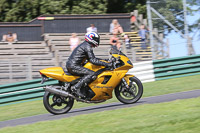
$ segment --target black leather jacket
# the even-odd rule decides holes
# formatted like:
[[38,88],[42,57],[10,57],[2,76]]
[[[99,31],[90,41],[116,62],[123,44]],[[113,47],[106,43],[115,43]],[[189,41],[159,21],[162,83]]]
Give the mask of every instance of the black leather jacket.
[[91,44],[87,43],[89,42],[84,41],[84,42],[77,46],[72,53],[68,59],[66,65],[67,68],[73,68],[73,66],[83,66],[83,64],[86,59],[90,62],[95,65],[108,66],[108,63],[103,62],[96,58],[93,52],[93,50]]

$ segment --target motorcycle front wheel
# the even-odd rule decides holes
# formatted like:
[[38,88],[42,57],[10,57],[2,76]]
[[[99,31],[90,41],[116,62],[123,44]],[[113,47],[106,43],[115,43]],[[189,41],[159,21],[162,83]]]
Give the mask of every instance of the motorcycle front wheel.
[[134,77],[130,77],[132,78],[129,78],[129,86],[128,90],[122,82],[121,81],[120,85],[118,85],[115,89],[115,95],[120,102],[127,104],[131,104],[136,102],[142,97],[143,91],[143,86],[141,82],[138,78]]
[[73,106],[74,102],[74,99],[70,97],[63,97],[55,94],[49,93],[51,92],[46,91],[43,97],[43,102],[44,106],[48,112],[49,112],[56,115],[61,114],[67,113]]

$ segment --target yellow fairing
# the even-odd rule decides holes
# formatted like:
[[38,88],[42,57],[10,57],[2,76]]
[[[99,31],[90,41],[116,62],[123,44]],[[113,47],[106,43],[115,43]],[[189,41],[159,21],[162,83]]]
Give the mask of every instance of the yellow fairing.
[[[123,76],[129,85],[129,78],[134,76],[126,74],[130,68],[134,67],[133,66],[130,62],[130,61],[126,56],[115,54],[112,55],[117,58],[119,58],[122,62],[123,60],[123,64],[124,65],[120,66],[112,71],[105,71],[98,75],[97,79],[88,85],[93,91],[95,94],[95,96],[90,100],[106,100],[112,98],[112,93],[113,89],[117,87],[121,81],[122,77],[123,79]],[[53,68],[49,68],[41,70],[40,72],[48,77],[64,82],[70,82],[80,77],[78,76],[66,75],[62,67],[51,67]],[[97,71],[106,67],[102,66],[98,66],[91,64],[93,63],[87,62],[84,67],[96,72]],[[107,79],[109,80],[104,80]]]
[[118,70],[128,70],[134,67],[133,66],[133,65],[128,63],[128,61],[130,61],[128,57],[121,55],[115,54],[111,55],[117,58],[120,58],[124,63],[125,64],[121,67],[115,69]]
[[64,74],[66,73],[64,72],[62,67],[50,67],[52,68],[48,68],[40,70],[41,73],[50,78],[56,79],[63,82],[70,82],[80,77],[78,76],[68,75]]
[[124,78],[129,86],[130,83],[129,78],[134,77],[134,75],[128,74],[127,73],[124,77]]
[[[128,63],[129,59],[128,57],[121,55],[115,54],[111,55],[117,58],[120,58],[124,63],[124,65],[115,69],[114,71],[106,71],[98,75],[97,79],[90,84],[89,85],[89,86],[93,91],[95,94],[95,96],[90,100],[102,100],[102,99],[106,100],[112,98],[112,92],[115,87],[120,83],[123,76],[129,85],[129,78],[134,76],[132,75],[126,75],[129,69],[133,67],[133,65]],[[103,81],[106,76],[112,76],[106,84],[102,84]],[[95,67],[99,67],[101,66],[92,66],[94,67],[98,70],[100,69]],[[92,71],[93,70],[95,69],[90,67]],[[102,68],[102,66],[100,67]]]

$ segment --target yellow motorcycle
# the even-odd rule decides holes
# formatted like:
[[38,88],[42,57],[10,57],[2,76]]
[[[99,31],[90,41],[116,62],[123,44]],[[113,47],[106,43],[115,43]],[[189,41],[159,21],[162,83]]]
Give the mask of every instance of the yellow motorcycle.
[[50,113],[55,114],[60,114],[67,113],[72,107],[74,103],[74,100],[87,103],[100,103],[112,98],[112,93],[114,89],[115,95],[120,102],[127,104],[135,103],[142,97],[143,91],[143,86],[140,80],[133,75],[126,74],[129,69],[133,68],[132,64],[128,57],[119,50],[115,49],[111,49],[110,52],[111,56],[109,61],[113,63],[113,68],[109,68],[102,66],[93,65],[92,63],[88,62],[83,66],[95,72],[98,76],[94,81],[89,84],[85,84],[80,90],[86,92],[86,98],[80,98],[76,93],[71,90],[71,87],[79,81],[81,77],[72,75],[66,71],[61,67],[56,67],[48,68],[40,70],[40,73],[42,77],[42,84],[50,78],[55,79],[59,81],[57,85],[44,86],[45,93],[43,97],[43,103],[45,107]]

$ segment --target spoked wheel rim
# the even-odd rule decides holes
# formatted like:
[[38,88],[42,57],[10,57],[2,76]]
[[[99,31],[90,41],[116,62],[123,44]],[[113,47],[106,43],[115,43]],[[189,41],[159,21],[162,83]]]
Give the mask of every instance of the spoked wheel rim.
[[48,96],[48,102],[51,108],[58,111],[64,109],[66,109],[68,107],[69,101],[69,97],[64,97],[49,93],[51,94]]
[[125,98],[123,99],[131,100],[135,98],[136,98],[137,94],[138,96],[139,88],[135,82],[132,82],[130,81],[129,89],[126,89],[124,85],[122,83],[120,87],[119,85],[120,89],[120,91],[119,89],[121,97]]
[[116,89],[115,87],[115,94],[118,100],[123,103],[133,103],[138,101],[141,97],[143,93],[143,87],[141,81],[135,77],[131,77],[130,79],[129,77],[129,88],[128,90],[122,82]]
[[53,114],[61,114],[66,113],[72,108],[74,101],[74,99],[70,97],[64,97],[54,94],[53,94],[49,92],[45,92],[45,94],[43,98],[43,102],[45,107],[47,110],[48,111]]

